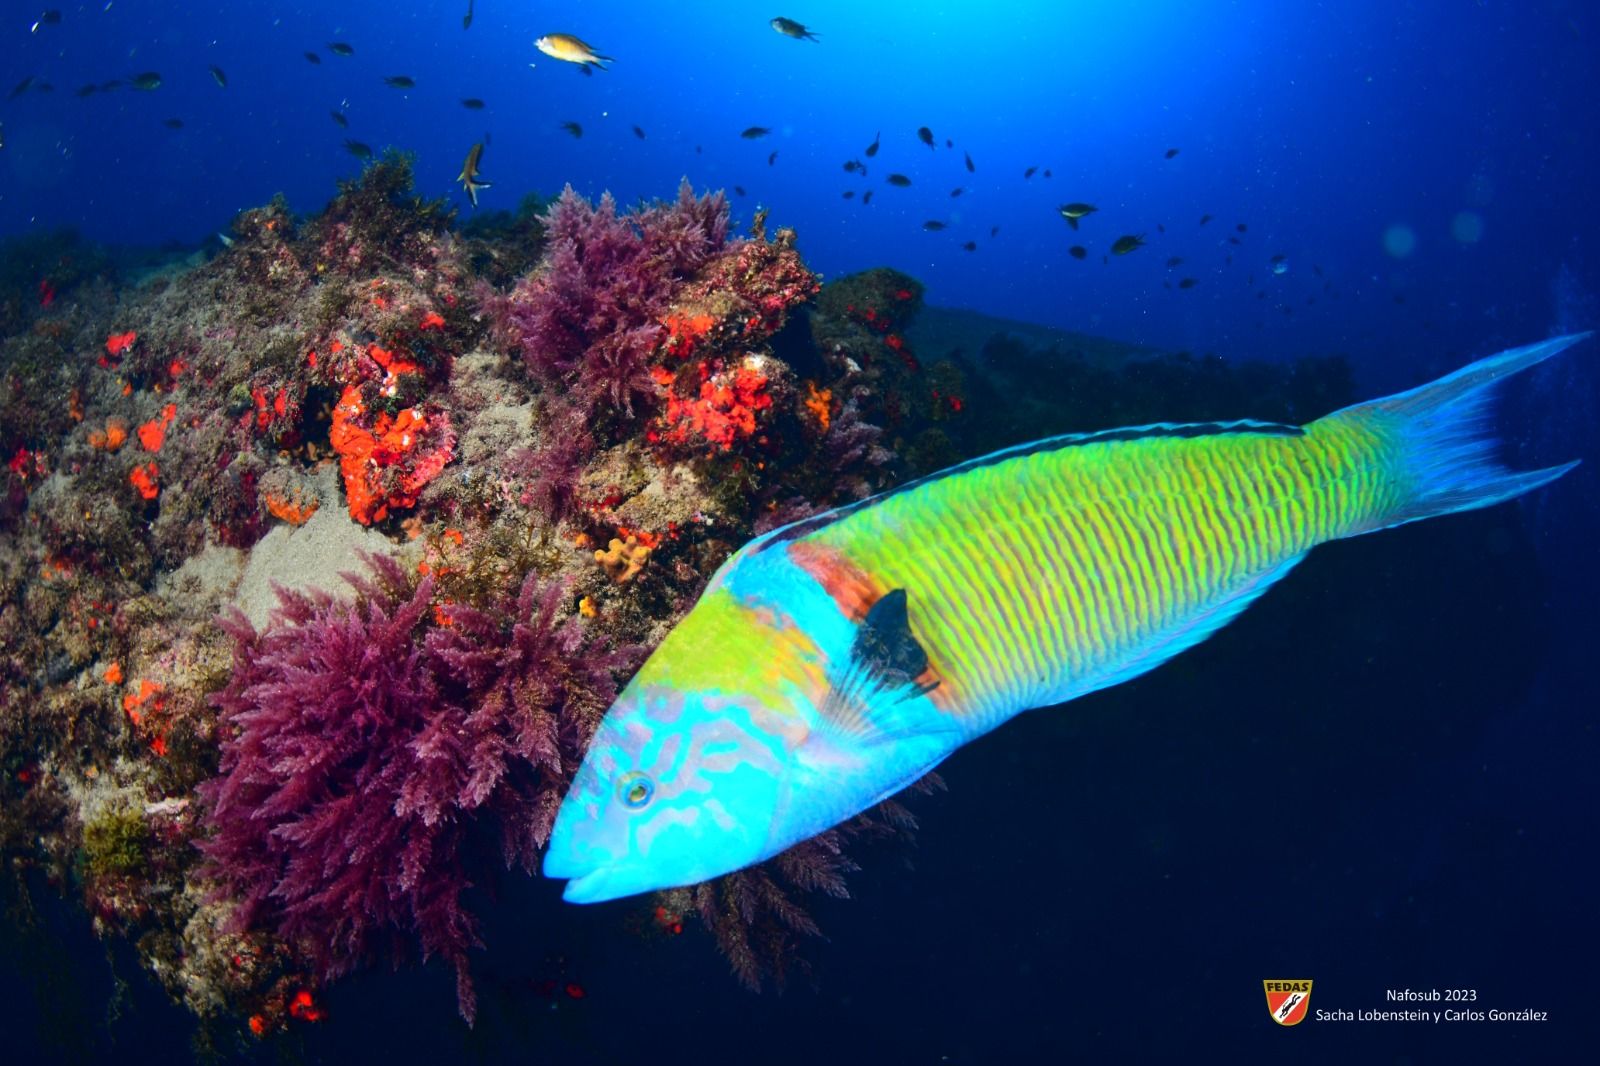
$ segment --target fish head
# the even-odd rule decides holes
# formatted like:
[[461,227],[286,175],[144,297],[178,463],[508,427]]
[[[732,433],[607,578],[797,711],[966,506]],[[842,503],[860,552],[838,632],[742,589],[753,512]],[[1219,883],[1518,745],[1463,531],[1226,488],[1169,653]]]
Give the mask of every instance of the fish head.
[[784,777],[762,730],[754,726],[747,707],[651,684],[630,687],[606,715],[558,813],[544,863],[545,876],[570,879],[563,896],[571,902],[596,902],[664,888],[698,883],[767,858]]
[[[625,688],[600,725],[556,817],[544,864],[545,876],[568,879],[566,900],[590,902],[701,882],[752,865],[833,827],[917,779],[961,740],[916,682],[927,660],[906,629],[905,593],[882,597],[893,610],[870,610],[865,623],[842,608],[819,574],[826,553],[775,544],[773,551],[745,549],[734,556]],[[872,678],[875,665],[900,678],[900,688],[854,684]],[[858,706],[860,714],[837,713]]]
[[784,816],[797,746],[806,729],[791,709],[805,667],[799,642],[773,638],[771,614],[758,612],[714,583],[647,661],[605,715],[556,817],[544,864],[545,876],[569,879],[564,898],[576,902],[594,902],[664,888],[696,883],[757,863],[796,840]]

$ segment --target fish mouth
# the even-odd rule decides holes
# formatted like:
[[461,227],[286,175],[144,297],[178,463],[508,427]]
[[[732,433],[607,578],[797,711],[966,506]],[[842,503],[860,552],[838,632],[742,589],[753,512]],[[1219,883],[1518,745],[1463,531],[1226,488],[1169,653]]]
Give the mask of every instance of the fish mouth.
[[633,884],[634,879],[623,876],[624,870],[618,863],[598,863],[551,849],[545,856],[542,872],[547,879],[568,881],[563,891],[563,899],[573,903],[588,903],[601,902],[637,893],[642,890]]
[[639,893],[641,889],[628,884],[617,876],[619,871],[614,867],[602,867],[569,879],[563,893],[563,899],[570,903],[582,904],[603,902]]

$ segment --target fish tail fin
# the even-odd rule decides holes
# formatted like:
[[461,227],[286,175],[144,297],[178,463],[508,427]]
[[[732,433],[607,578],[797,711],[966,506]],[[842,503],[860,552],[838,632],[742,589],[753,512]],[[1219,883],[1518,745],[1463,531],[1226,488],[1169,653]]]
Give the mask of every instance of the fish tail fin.
[[1362,532],[1391,527],[1435,516],[1487,507],[1511,499],[1552,482],[1579,464],[1575,461],[1532,471],[1513,471],[1496,459],[1497,440],[1490,418],[1497,389],[1509,377],[1548,359],[1592,335],[1586,332],[1559,337],[1495,354],[1415,389],[1342,409],[1327,419],[1375,424],[1400,450],[1391,468],[1398,484],[1393,503],[1351,532]]

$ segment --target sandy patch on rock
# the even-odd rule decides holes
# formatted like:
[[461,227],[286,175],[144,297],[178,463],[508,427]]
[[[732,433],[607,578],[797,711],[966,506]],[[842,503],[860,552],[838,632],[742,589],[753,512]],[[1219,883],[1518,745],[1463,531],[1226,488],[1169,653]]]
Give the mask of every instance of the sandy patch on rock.
[[337,473],[331,465],[317,474],[315,484],[322,504],[304,525],[297,527],[280,523],[259,540],[249,554],[235,593],[234,601],[258,630],[264,626],[278,603],[273,584],[296,590],[318,588],[336,595],[348,595],[351,586],[339,575],[344,572],[364,574],[367,568],[358,552],[398,556],[404,553],[404,546],[396,544],[377,531],[354,522],[343,505],[336,479]]

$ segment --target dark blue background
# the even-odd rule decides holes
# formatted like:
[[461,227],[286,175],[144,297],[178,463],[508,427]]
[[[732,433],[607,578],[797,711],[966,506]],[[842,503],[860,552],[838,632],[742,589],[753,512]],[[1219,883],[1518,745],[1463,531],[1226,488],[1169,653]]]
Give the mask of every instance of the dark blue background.
[[[829,276],[886,263],[927,281],[931,300],[1173,348],[1263,357],[1343,350],[1399,381],[1415,359],[1445,360],[1542,335],[1551,322],[1551,282],[1564,264],[1594,291],[1597,9],[1591,4],[1364,0],[1327,4],[1249,0],[1233,3],[816,3],[790,13],[820,30],[822,43],[798,42],[772,32],[762,11],[726,2],[547,5],[482,0],[470,31],[460,28],[466,0],[337,4],[96,2],[65,8],[63,23],[30,33],[34,4],[6,0],[0,26],[0,92],[32,74],[56,88],[0,102],[0,235],[68,222],[105,241],[198,240],[280,190],[302,211],[319,209],[337,176],[357,171],[344,138],[416,152],[420,190],[464,201],[452,182],[471,143],[491,134],[483,172],[495,182],[484,207],[513,207],[527,190],[613,191],[622,201],[669,194],[682,174],[702,186],[743,186],[742,216],[759,201],[799,231],[807,258]],[[592,78],[536,52],[531,41],[548,31],[574,32],[617,60]],[[165,78],[160,90],[76,97],[78,87],[152,69]],[[1053,209],[1075,199],[1102,209],[1074,237]],[[882,131],[884,143],[864,182],[840,169]],[[1121,234],[1145,234],[1150,247],[1103,265],[1099,255]],[[1383,233],[1394,225],[1415,233],[1415,252],[1401,260],[1384,252]],[[1172,255],[1200,285],[1188,291],[1162,288]],[[1478,217],[1482,238],[1465,244],[1451,233],[1462,211]],[[871,206],[839,198],[845,188],[877,190]],[[412,75],[415,90],[388,89],[383,76]],[[891,170],[913,178],[910,190],[882,184]],[[914,136],[926,124],[941,146],[931,153]],[[753,124],[774,129],[764,141],[739,139]],[[1271,277],[1269,258],[1287,255],[1290,273]],[[568,119],[585,127],[581,142],[557,130]],[[354,44],[352,58],[326,52],[334,39]],[[1065,249],[1080,240],[1091,254],[1079,263]],[[952,223],[942,234],[922,232],[929,218]],[[228,72],[226,90],[212,83],[210,64]],[[469,95],[488,101],[482,113],[459,106]],[[970,150],[979,171],[967,174],[959,153]]]
[[[465,2],[342,5],[99,3],[64,8],[63,24],[28,32],[36,10],[8,0],[0,17],[0,92],[31,74],[56,86],[0,102],[0,236],[70,223],[101,242],[197,241],[280,189],[309,213],[357,166],[343,139],[415,151],[421,192],[446,196],[468,146],[488,133],[486,210],[569,181],[587,194],[666,195],[682,173],[700,185],[746,187],[739,214],[761,203],[799,230],[807,260],[830,275],[887,263],[925,280],[930,300],[1165,347],[1264,358],[1342,351],[1360,368],[1365,393],[1416,382],[1498,348],[1594,324],[1597,9],[1584,3],[1001,4],[821,3],[781,12],[818,28],[822,44],[783,39],[745,4],[479,5],[472,29],[460,28]],[[1564,1061],[1590,1045],[1596,938],[1595,637],[1599,347],[1591,340],[1519,388],[1507,413],[1520,460],[1591,462],[1533,500],[1322,549],[1228,631],[1153,675],[1062,709],[1029,714],[949,762],[950,795],[918,803],[925,824],[911,873],[889,852],[866,852],[854,902],[823,906],[818,988],[748,996],[698,936],[651,942],[623,931],[629,906],[551,907],[556,886],[511,879],[492,911],[478,1031],[464,1032],[445,973],[361,976],[328,996],[334,1020],[309,1036],[309,1060],[729,1061],[1012,1061],[1028,1053],[1058,1060]],[[108,972],[79,918],[63,911],[7,959],[2,1009],[15,1053],[185,1059],[191,1025],[119,961],[131,984],[118,1019],[107,1022]],[[1384,987],[1476,987],[1485,1006],[1549,1009],[1545,1027],[1272,1026],[1259,983],[1266,977],[1313,977],[1313,1008],[1380,1006]],[[534,36],[571,31],[618,59],[591,78],[536,53]],[[78,85],[158,69],[161,90],[75,97]],[[550,1005],[529,982],[581,979],[589,998]],[[841,170],[881,129],[884,147],[865,182]],[[1120,233],[1144,233],[1151,246],[1103,265],[1099,254]],[[1078,198],[1101,207],[1074,236],[1053,209]],[[1399,225],[1415,235],[1408,257],[1385,251],[1384,232]],[[30,978],[60,970],[44,1008]],[[869,208],[839,196],[845,188],[877,190]],[[385,88],[389,74],[414,76],[415,91]],[[913,134],[926,123],[940,140],[932,153]],[[890,170],[913,177],[910,190],[883,185]],[[738,138],[750,124],[775,129],[764,141]],[[587,130],[577,142],[555,128],[570,118]],[[355,44],[349,59],[325,52],[331,39]]]

